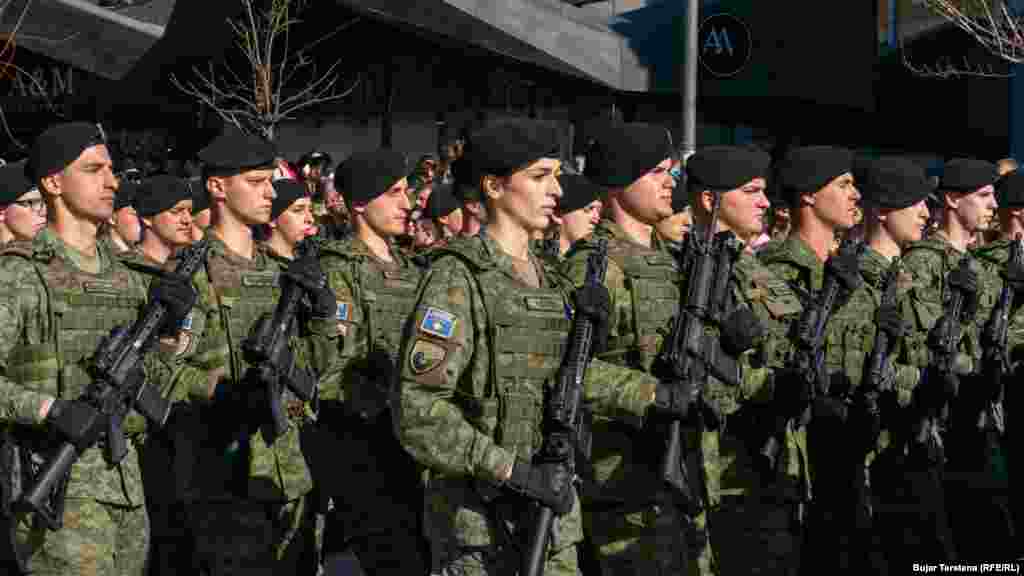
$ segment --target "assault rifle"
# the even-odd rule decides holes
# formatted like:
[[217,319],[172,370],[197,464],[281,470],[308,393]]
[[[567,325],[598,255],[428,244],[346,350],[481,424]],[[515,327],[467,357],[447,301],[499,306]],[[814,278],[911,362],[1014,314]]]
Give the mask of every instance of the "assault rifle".
[[[890,346],[889,335],[883,330],[877,328],[871,352],[865,367],[862,386],[863,390],[862,395],[867,409],[871,418],[871,426],[872,442],[876,439],[881,429],[878,399],[884,385],[886,376],[886,365],[889,360]],[[896,303],[899,274],[901,270],[901,265],[898,258],[894,258],[882,279],[883,292],[880,301],[880,306],[892,306]]]
[[[123,420],[132,409],[140,413],[154,426],[162,428],[168,417],[172,405],[139,376],[144,355],[163,326],[167,312],[165,305],[157,301],[149,301],[132,327],[115,329],[100,345],[90,363],[89,372],[93,380],[76,401],[88,404],[96,410],[94,420],[82,429],[91,431],[84,436],[90,439],[84,446],[65,441],[43,464],[33,483],[14,505],[19,512],[37,514],[51,531],[62,528],[63,487],[72,466],[85,451],[100,441],[104,441],[104,460],[112,467],[120,463],[128,452],[127,443],[122,427]],[[179,263],[172,274],[190,278],[205,261],[209,245],[209,240],[205,238],[182,251]]]
[[[555,384],[547,399],[542,423],[543,441],[535,458],[544,462],[562,462],[567,464],[571,475],[575,478],[575,462],[577,451],[582,452],[582,457],[590,457],[584,447],[588,439],[583,437],[585,433],[584,412],[581,408],[585,372],[592,356],[593,336],[593,320],[577,312],[569,336],[569,346],[558,372]],[[523,550],[519,575],[524,576],[542,576],[549,535],[554,516],[550,508],[541,505],[537,511],[535,522],[526,533],[526,545]],[[607,240],[602,238],[588,258],[585,285],[603,285],[607,266]]]
[[[997,303],[994,308],[983,332],[984,351],[983,364],[987,372],[986,382],[990,385],[993,392],[992,401],[1002,400],[1003,386],[1002,382],[1003,376],[1011,371],[1011,360],[1008,348],[1008,332],[1015,294],[1015,289],[1010,282],[1004,281]],[[1019,233],[1009,247],[1009,257],[1007,266],[1024,264],[1024,249]]]
[[[241,344],[244,359],[250,366],[244,379],[247,386],[258,386],[263,390],[267,413],[260,425],[260,432],[267,445],[271,445],[288,429],[288,415],[281,403],[281,397],[286,387],[304,402],[311,400],[315,392],[316,380],[311,373],[296,366],[294,356],[289,347],[289,340],[296,322],[299,305],[306,293],[306,288],[287,276],[281,276],[281,293],[274,311],[261,316],[248,336]],[[319,240],[309,236],[297,245],[295,258],[316,260],[319,256]],[[326,278],[322,276],[318,281],[320,287],[326,286]]]
[[[701,395],[709,374],[733,386],[738,385],[738,368],[734,359],[722,353],[715,340],[705,336],[705,324],[713,321],[711,311],[718,308],[711,302],[716,292],[724,292],[734,259],[739,253],[738,242],[732,232],[723,232],[715,237],[714,230],[720,205],[720,195],[715,194],[710,221],[699,240],[696,233],[687,234],[683,263],[686,271],[686,291],[681,290],[677,312],[666,340],[654,363],[652,372],[666,382],[676,385],[688,381],[697,388],[695,412],[695,422],[698,430],[703,429],[703,403]],[[683,457],[680,420],[674,419],[669,424],[660,473],[665,484],[680,497],[682,506],[691,517],[699,514],[702,509],[701,497],[694,493]]]
[[[827,394],[827,377],[824,373],[824,339],[827,323],[836,306],[841,288],[840,280],[826,263],[826,272],[821,291],[807,303],[803,313],[795,328],[795,340],[796,348],[794,359],[796,382],[786,382],[781,384],[801,386],[807,393],[807,402],[795,414],[791,407],[781,406],[774,410],[775,420],[772,433],[759,451],[767,471],[777,470],[779,462],[778,456],[791,421],[796,426],[806,424],[810,416],[810,411],[818,395]],[[863,243],[845,239],[840,246],[838,256],[861,255],[866,247]]]

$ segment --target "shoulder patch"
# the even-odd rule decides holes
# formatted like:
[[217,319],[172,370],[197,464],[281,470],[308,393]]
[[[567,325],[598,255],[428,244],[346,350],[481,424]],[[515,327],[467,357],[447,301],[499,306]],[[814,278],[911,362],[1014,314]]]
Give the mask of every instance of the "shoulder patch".
[[348,321],[350,317],[350,304],[347,302],[341,302],[337,302],[336,319],[338,321]]
[[409,363],[412,373],[418,375],[428,372],[436,368],[443,363],[446,358],[447,352],[445,348],[433,342],[421,338],[416,340],[409,354]]
[[420,331],[446,340],[452,337],[457,319],[454,315],[446,311],[431,307],[428,307],[419,327]]
[[181,322],[180,321],[179,328],[182,330],[191,330],[193,325],[193,313],[191,310]]

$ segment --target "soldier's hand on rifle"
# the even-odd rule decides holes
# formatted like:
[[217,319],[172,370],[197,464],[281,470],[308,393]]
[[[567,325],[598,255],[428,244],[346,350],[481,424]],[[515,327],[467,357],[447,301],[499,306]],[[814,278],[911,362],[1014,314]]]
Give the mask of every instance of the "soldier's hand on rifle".
[[550,508],[556,516],[562,516],[571,512],[575,498],[575,490],[572,483],[573,479],[569,468],[566,464],[557,462],[547,462],[532,464],[526,461],[517,459],[507,480],[505,485],[512,490],[517,492]]
[[587,283],[574,292],[574,301],[576,313],[585,315],[593,324],[593,336],[592,353],[599,353],[605,351],[607,347],[609,332],[609,320],[611,312],[611,300],[608,291],[604,285]]
[[284,274],[289,279],[295,282],[305,290],[311,304],[313,318],[333,318],[337,310],[336,297],[332,289],[328,286],[318,260],[313,258],[299,258],[291,262]]
[[919,403],[925,408],[930,410],[939,411],[949,402],[955,399],[958,393],[960,381],[959,377],[956,373],[939,370],[933,365],[924,369],[922,380],[916,389]]
[[842,295],[847,296],[855,290],[861,285],[862,281],[859,271],[859,261],[860,257],[858,253],[853,251],[849,252],[844,252],[840,251],[828,259],[825,264],[825,275],[831,274],[837,279],[840,285]]
[[166,308],[166,313],[162,329],[164,333],[176,333],[178,327],[188,315],[197,300],[198,295],[192,284],[191,279],[174,273],[166,273],[154,279],[150,286],[149,293],[149,300],[162,303]]
[[657,386],[654,401],[647,410],[653,416],[674,419],[683,419],[687,417],[690,406],[696,402],[698,394],[697,387],[689,379],[678,382],[670,382],[660,381]]
[[906,335],[908,328],[902,317],[899,306],[895,304],[880,305],[876,310],[875,315],[875,321],[879,329],[887,334],[890,347],[895,345]]
[[93,407],[85,403],[73,400],[55,399],[46,417],[47,421],[71,443],[80,449],[87,447],[96,441],[103,432],[104,427],[100,421],[100,413]]
[[737,357],[754,347],[764,337],[764,328],[752,311],[748,308],[743,307],[735,310],[722,322],[720,328],[722,349],[732,356]]
[[978,308],[978,277],[976,272],[968,266],[959,266],[948,273],[948,278],[949,286],[953,289],[961,291],[964,299],[961,311],[961,320],[966,322],[973,320]]
[[1000,276],[1008,283],[1012,285],[1016,294],[1018,294],[1024,291],[1024,263],[1018,263],[1011,260],[1006,263],[1006,268],[1000,271]]

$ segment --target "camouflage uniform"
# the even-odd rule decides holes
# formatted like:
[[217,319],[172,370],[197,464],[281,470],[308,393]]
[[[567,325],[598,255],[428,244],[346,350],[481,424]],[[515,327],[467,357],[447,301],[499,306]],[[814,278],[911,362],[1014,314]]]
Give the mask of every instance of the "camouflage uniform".
[[[870,430],[860,425],[869,423],[869,416],[855,400],[862,381],[864,367],[872,351],[876,333],[875,312],[881,302],[883,281],[890,264],[886,257],[868,247],[858,263],[863,284],[850,295],[844,305],[835,311],[826,328],[825,345],[825,364],[830,377],[830,395],[846,409],[846,417],[842,422],[825,421],[815,431],[829,439],[829,452],[821,454],[826,460],[815,462],[815,511],[807,537],[808,554],[804,563],[804,569],[814,572],[854,571],[858,573],[885,573],[886,565],[881,557],[880,540],[873,533],[871,522],[871,501],[868,470],[877,455],[888,448],[890,435],[887,422],[882,422],[885,428],[877,439],[870,437]],[[883,418],[891,417],[899,408],[908,405],[919,376],[918,368],[896,362],[899,353],[897,349],[890,358],[896,373],[894,389],[879,398]],[[897,301],[904,304],[903,317],[908,318],[912,313],[903,297],[909,288],[911,278],[906,272],[897,274]]]
[[[285,262],[275,261],[265,246],[257,246],[252,261],[233,253],[215,234],[211,234],[207,263],[193,278],[199,296],[188,327],[181,333],[174,371],[164,384],[171,398],[193,402],[199,420],[194,423],[195,436],[185,446],[175,446],[176,454],[193,456],[175,459],[178,488],[189,505],[190,524],[196,548],[196,571],[217,575],[307,573],[315,562],[313,535],[315,507],[308,504],[312,483],[299,443],[300,430],[310,423],[312,412],[288,391],[282,399],[291,419],[288,431],[268,447],[259,433],[245,433],[246,409],[228,398],[208,399],[208,372],[226,367],[227,378],[218,385],[218,396],[240,383],[246,368],[239,345],[260,315],[274,310],[279,293],[279,274]],[[327,358],[323,336],[336,329],[332,321],[311,319],[307,325],[310,338],[293,337],[290,345],[299,367],[311,365],[310,358]],[[325,365],[316,364],[318,373]]]
[[312,462],[315,480],[333,500],[326,545],[328,553],[345,549],[356,555],[364,569],[374,574],[423,574],[427,568],[419,526],[423,496],[416,465],[395,438],[388,401],[404,323],[415,307],[420,270],[392,244],[393,264],[378,260],[361,240],[354,237],[322,246],[321,265],[337,298],[338,360],[320,381],[319,436],[314,452],[324,463]]
[[[146,282],[120,264],[104,239],[97,243],[99,273],[85,272],[84,257],[47,229],[39,233],[32,242],[15,242],[4,247],[0,261],[0,332],[0,360],[4,418],[8,431],[20,447],[41,455],[52,449],[55,443],[38,414],[41,402],[48,396],[72,400],[79,397],[91,380],[81,366],[114,327],[131,325],[146,297]],[[99,448],[88,449],[71,469],[61,530],[50,533],[31,517],[20,517],[13,530],[18,554],[32,574],[63,576],[70,574],[92,575],[141,575],[144,570],[149,540],[138,449],[143,444],[145,421],[134,412],[124,421],[128,452],[121,464],[109,469]],[[160,366],[148,357],[145,371],[152,377]]]
[[[529,287],[516,276],[512,261],[486,233],[452,242],[436,259],[421,285],[418,303],[402,347],[400,407],[395,416],[401,444],[427,469],[425,530],[430,542],[435,574],[513,574],[518,564],[518,548],[512,540],[526,508],[522,498],[498,487],[501,475],[517,458],[528,459],[539,446],[543,387],[560,365],[570,324],[566,280],[534,258],[542,287]],[[605,427],[613,415],[638,429],[658,385],[653,378],[594,360],[586,374],[584,399]],[[577,575],[577,545],[583,537],[579,505],[557,522],[544,574]]]
[[[956,559],[945,503],[947,499],[943,485],[944,465],[941,461],[930,466],[912,466],[906,458],[917,418],[913,405],[902,414],[903,421],[893,425],[891,446],[872,466],[873,489],[877,496],[876,521],[882,541],[888,542],[890,538],[900,538],[907,545],[900,547],[885,547],[890,565],[901,565],[923,557]],[[910,245],[904,251],[902,261],[905,269],[912,279],[910,288],[902,305],[906,311],[904,317],[912,326],[901,350],[899,362],[923,369],[929,364],[930,355],[927,343],[928,332],[943,314],[943,306],[947,293],[946,277],[965,256],[940,236],[936,235]],[[963,326],[962,350],[966,352],[961,361],[968,361],[978,354],[977,331],[971,326]],[[928,434],[939,444],[942,424]],[[978,270],[977,263],[973,262],[971,266]]]

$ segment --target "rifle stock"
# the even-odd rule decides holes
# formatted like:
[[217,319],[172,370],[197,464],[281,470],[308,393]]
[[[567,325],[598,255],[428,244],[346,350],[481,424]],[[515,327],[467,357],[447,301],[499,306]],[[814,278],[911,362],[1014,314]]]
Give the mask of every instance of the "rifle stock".
[[[556,385],[551,392],[546,403],[543,424],[544,437],[536,458],[545,462],[562,462],[567,463],[575,480],[576,474],[576,458],[581,442],[583,411],[581,407],[585,372],[592,356],[593,336],[593,325],[591,319],[582,314],[576,314],[569,337],[569,346],[557,375]],[[534,521],[526,534],[519,574],[523,576],[543,576],[548,539],[554,517],[552,510],[545,506],[538,506]],[[585,283],[592,286],[604,284],[607,261],[607,240],[600,239],[595,250],[588,258]]]
[[[58,511],[62,507],[63,493],[62,486],[66,483],[71,467],[86,450],[102,439],[105,443],[104,458],[111,467],[120,463],[128,452],[127,442],[122,427],[124,417],[133,409],[140,413],[153,425],[159,428],[164,425],[170,412],[170,403],[142,379],[135,378],[144,356],[164,323],[167,310],[162,303],[150,300],[134,324],[126,330],[117,328],[101,344],[92,360],[90,370],[94,379],[77,400],[94,407],[99,414],[93,426],[104,426],[92,444],[78,447],[69,442],[62,442],[43,464],[34,482],[14,505],[20,513],[36,513],[51,531],[62,528],[62,515]],[[174,274],[190,278],[205,260],[209,247],[209,240],[204,238],[183,251]]]

